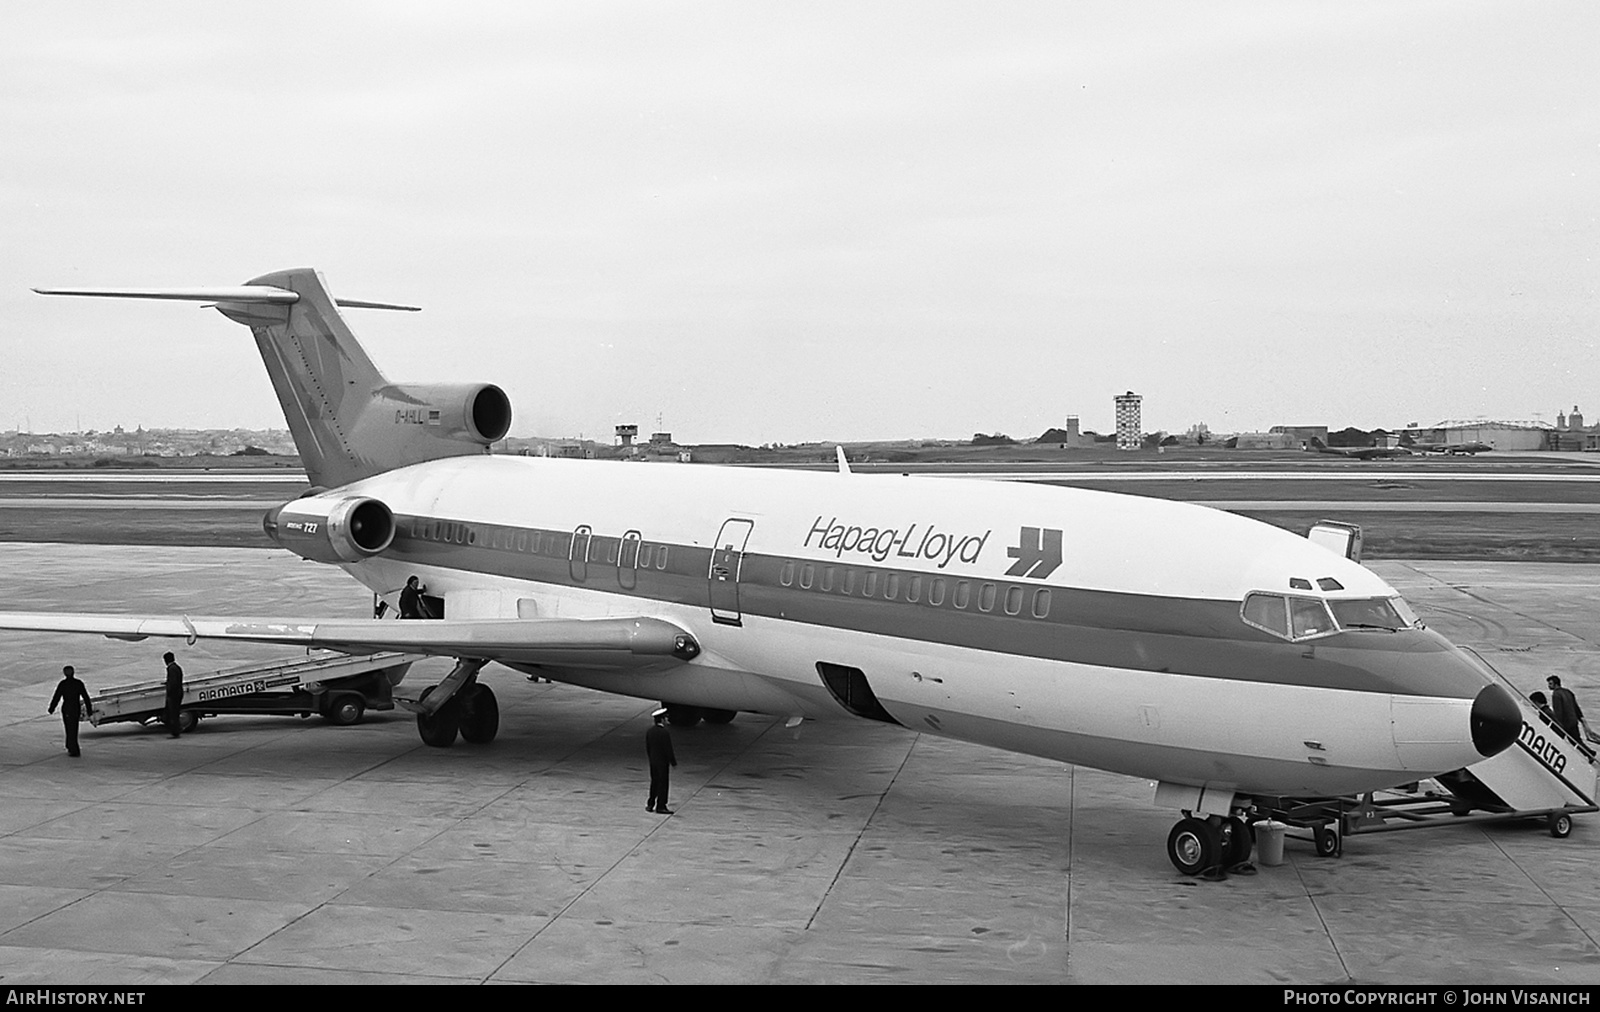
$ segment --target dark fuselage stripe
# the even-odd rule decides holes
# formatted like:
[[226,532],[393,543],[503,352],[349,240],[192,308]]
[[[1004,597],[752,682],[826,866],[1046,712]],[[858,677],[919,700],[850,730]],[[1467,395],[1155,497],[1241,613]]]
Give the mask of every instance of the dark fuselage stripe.
[[[742,555],[737,584],[739,612],[745,617],[761,617],[1000,653],[1114,668],[1280,684],[1428,696],[1469,697],[1476,688],[1463,687],[1454,656],[1444,641],[1420,631],[1352,632],[1310,642],[1288,643],[1243,624],[1238,603],[1097,591],[1028,583],[746,553]],[[390,555],[397,559],[568,588],[581,588],[710,610],[711,548],[591,534],[585,551],[573,552],[575,533],[401,515]],[[1037,590],[1049,592],[1043,617],[1035,617]],[[943,581],[941,601],[931,603],[935,578]],[[967,583],[965,607],[957,607],[958,583]],[[904,600],[916,582],[918,601]],[[1404,671],[1405,684],[1397,684],[1392,672]]]

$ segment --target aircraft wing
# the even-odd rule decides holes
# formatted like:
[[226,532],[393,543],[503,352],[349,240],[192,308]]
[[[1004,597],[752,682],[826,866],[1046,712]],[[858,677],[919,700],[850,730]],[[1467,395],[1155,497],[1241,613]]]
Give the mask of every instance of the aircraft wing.
[[692,659],[701,649],[689,632],[665,620],[646,617],[587,619],[394,620],[258,618],[7,612],[0,614],[0,630],[100,634],[110,638],[134,641],[152,637],[241,641],[324,648],[349,653],[365,653],[385,650],[506,662],[605,669],[638,667]]

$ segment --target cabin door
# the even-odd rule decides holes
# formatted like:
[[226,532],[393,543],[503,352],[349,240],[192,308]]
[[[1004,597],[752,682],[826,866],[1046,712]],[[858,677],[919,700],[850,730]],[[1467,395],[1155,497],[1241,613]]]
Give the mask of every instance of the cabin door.
[[714,622],[742,626],[738,592],[738,585],[743,554],[754,522],[746,519],[728,519],[723,524],[713,545],[708,576],[710,605]]

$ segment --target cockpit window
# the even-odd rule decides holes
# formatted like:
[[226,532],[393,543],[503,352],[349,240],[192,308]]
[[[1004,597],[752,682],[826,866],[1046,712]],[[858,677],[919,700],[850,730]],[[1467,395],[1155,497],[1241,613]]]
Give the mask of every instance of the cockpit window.
[[1284,639],[1298,641],[1330,635],[1344,630],[1379,630],[1396,631],[1415,627],[1419,624],[1414,614],[1400,598],[1379,598],[1335,600],[1261,592],[1247,594],[1241,609],[1241,618],[1247,624]]
[[1292,638],[1297,640],[1333,632],[1336,628],[1325,604],[1320,599],[1304,598],[1289,598]]
[[1280,637],[1288,638],[1288,630],[1286,601],[1282,596],[1274,594],[1253,593],[1246,596],[1241,614],[1244,621],[1248,624]]
[[1344,629],[1364,629],[1397,630],[1409,628],[1415,624],[1414,615],[1409,622],[1394,606],[1398,599],[1372,598],[1351,600],[1333,600],[1329,602],[1339,626]]

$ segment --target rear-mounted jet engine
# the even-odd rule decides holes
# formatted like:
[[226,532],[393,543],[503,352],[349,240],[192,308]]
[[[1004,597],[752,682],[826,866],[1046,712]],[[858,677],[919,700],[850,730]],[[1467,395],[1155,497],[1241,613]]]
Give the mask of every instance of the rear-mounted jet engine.
[[394,539],[395,527],[392,511],[380,500],[358,496],[314,495],[287,503],[268,512],[263,521],[264,531],[274,542],[304,558],[330,564],[356,562],[385,551]]

